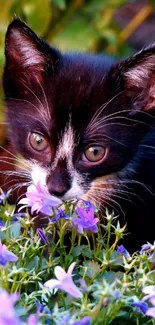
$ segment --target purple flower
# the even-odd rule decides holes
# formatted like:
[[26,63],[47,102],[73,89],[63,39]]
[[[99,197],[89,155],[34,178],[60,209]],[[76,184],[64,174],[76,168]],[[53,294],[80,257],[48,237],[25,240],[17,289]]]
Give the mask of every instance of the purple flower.
[[152,307],[148,309],[145,314],[148,316],[155,318],[155,307]]
[[147,294],[143,297],[143,301],[147,300],[152,303],[152,304],[154,307],[152,307],[148,308],[148,309],[145,314],[148,316],[155,318],[155,290],[155,285],[149,285],[151,286],[147,286],[142,289],[143,293]]
[[15,213],[12,218],[12,221],[18,221],[19,218],[22,218],[27,216],[27,214],[22,212],[18,212],[20,213]]
[[127,251],[123,245],[119,245],[121,246],[117,246],[116,253],[119,255],[123,254],[124,255],[128,258],[130,257],[130,255],[128,251]]
[[20,320],[16,314],[14,307],[15,302],[19,299],[19,294],[15,293],[9,295],[7,291],[3,289],[0,289],[0,303],[1,301],[0,308],[0,325],[19,325],[23,324],[20,321]]
[[113,293],[116,300],[120,298],[120,293],[116,288]]
[[67,215],[63,209],[60,208],[57,210],[56,217],[57,220],[64,219],[68,220],[69,218],[69,216]]
[[65,315],[61,321],[62,322],[59,321],[58,325],[69,325],[70,323],[70,315],[68,314],[66,315]]
[[141,256],[144,252],[147,252],[151,250],[153,246],[154,245],[152,245],[149,243],[142,245],[140,252],[139,252]]
[[[151,286],[147,286],[142,289],[143,293],[147,294],[142,298],[142,300],[137,302],[133,302],[132,305],[137,307],[146,315],[155,318],[155,286],[153,285],[149,285]],[[148,300],[151,304],[152,302],[153,307],[149,307],[145,300]]]
[[142,289],[143,293],[146,294],[143,298],[144,302],[145,300],[149,300],[155,307],[155,285],[149,285],[151,286],[147,286]]
[[61,320],[61,324],[59,321],[59,325],[90,325],[91,319],[89,316],[86,316],[81,319],[81,320],[74,322],[72,322],[69,314],[67,315],[65,315],[62,321]]
[[98,218],[95,218],[94,213],[94,209],[93,205],[90,204],[89,208],[85,209],[85,208],[78,207],[77,210],[79,217],[77,217],[73,218],[73,224],[78,227],[78,231],[79,233],[83,234],[83,229],[86,229],[92,232],[96,233],[98,230],[98,229],[97,225],[96,225],[99,220]]
[[82,298],[83,295],[78,288],[74,283],[72,279],[72,273],[76,263],[75,262],[70,265],[68,270],[67,273],[66,273],[64,269],[59,266],[57,266],[54,268],[54,272],[57,279],[52,279],[46,282],[45,283],[44,285],[50,289],[52,289],[56,288],[62,290],[66,292],[72,296],[76,298]]
[[91,321],[91,318],[88,316],[83,317],[80,321],[78,321],[70,324],[73,325],[90,325]]
[[68,220],[69,218],[69,217],[65,212],[63,209],[60,208],[57,210],[56,217],[53,217],[49,220],[52,222],[56,222],[60,220],[61,219],[63,219]]
[[38,324],[38,321],[40,317],[40,315],[43,311],[44,307],[38,302],[36,303],[37,309],[36,313],[31,314],[29,315],[27,325],[34,325]]
[[89,209],[93,206],[91,202],[80,198],[80,199],[77,200],[77,202],[82,201],[82,205],[84,209],[88,212],[89,212]]
[[80,279],[79,282],[80,286],[80,290],[84,293],[87,292],[87,285],[84,279]]
[[3,222],[1,218],[0,221],[0,228],[1,230],[5,229],[4,223]]
[[4,205],[5,201],[6,200],[7,200],[9,196],[9,192],[4,193],[6,192],[2,192],[2,194],[0,196],[0,205]]
[[37,228],[37,233],[43,242],[46,243],[48,242],[48,240],[45,234],[41,228]]
[[[131,303],[132,306],[136,306],[137,307],[147,316],[149,316],[155,318],[155,285],[149,285],[151,286],[147,286],[142,289],[143,293],[145,293],[145,295],[141,300]],[[149,307],[147,303],[144,301],[148,300],[151,304],[152,302],[153,307]]]
[[147,303],[143,301],[139,300],[140,301],[132,302],[131,305],[138,308],[138,310],[139,310],[144,313],[146,314],[146,313],[148,309],[149,308]]
[[21,199],[18,203],[18,204],[22,204],[24,206],[20,207],[19,211],[22,209],[26,207],[31,207],[31,213],[35,212],[36,210],[36,213],[40,212],[45,214],[48,215],[52,215],[52,207],[56,207],[60,205],[62,202],[61,200],[54,196],[51,196],[47,190],[46,186],[39,181],[36,185],[30,185],[27,190],[26,197],[26,198]]
[[27,324],[30,325],[34,325],[38,324],[38,318],[36,314],[30,314],[28,318]]
[[1,240],[0,243],[0,264],[4,266],[8,263],[6,262],[16,262],[18,259],[18,257],[13,253],[8,250],[7,251],[7,247],[1,243]]

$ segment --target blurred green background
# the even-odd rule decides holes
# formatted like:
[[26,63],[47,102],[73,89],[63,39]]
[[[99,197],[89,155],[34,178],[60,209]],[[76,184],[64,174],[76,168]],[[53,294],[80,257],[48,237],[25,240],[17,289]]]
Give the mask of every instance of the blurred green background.
[[[155,0],[147,1],[127,0],[0,0],[0,81],[2,73],[4,61],[4,39],[7,26],[14,16],[18,16],[26,22],[42,37],[51,44],[63,51],[72,50],[98,52],[104,52],[121,57],[127,56],[149,43],[155,42]],[[2,96],[2,85],[0,85],[0,97],[1,99],[0,120],[4,120]],[[1,125],[0,142],[2,143],[4,130]]]

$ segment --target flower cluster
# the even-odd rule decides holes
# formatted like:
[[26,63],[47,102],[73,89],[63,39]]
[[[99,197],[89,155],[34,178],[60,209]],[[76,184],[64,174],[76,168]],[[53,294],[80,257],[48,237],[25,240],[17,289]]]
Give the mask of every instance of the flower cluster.
[[[32,185],[28,188],[25,199],[20,200],[20,204],[31,208],[31,213],[36,212],[47,214],[50,218],[46,218],[49,222],[46,228],[35,228],[33,224],[33,218],[25,212],[18,212],[10,207],[6,201],[0,209],[0,234],[2,242],[0,240],[0,261],[1,281],[0,299],[1,303],[0,310],[0,325],[40,325],[44,324],[67,325],[99,325],[103,321],[107,325],[111,325],[111,320],[120,319],[120,324],[124,322],[128,325],[136,318],[140,325],[153,322],[150,317],[155,318],[155,285],[148,285],[154,281],[154,272],[150,263],[154,260],[155,244],[145,243],[138,252],[132,256],[123,245],[119,245],[119,239],[116,232],[120,230],[119,224],[113,224],[114,215],[106,212],[107,222],[106,226],[100,225],[97,211],[91,203],[81,199],[76,203],[66,202],[62,205],[60,200],[50,195],[44,185],[38,182],[36,186]],[[114,245],[109,245],[110,231],[115,236]],[[95,238],[85,235],[86,230],[96,234]],[[17,302],[19,295],[11,292],[19,292],[21,299]],[[68,228],[69,242],[65,232]],[[10,295],[4,288],[11,291]],[[45,218],[41,214],[38,218]],[[18,262],[13,265],[9,263]]]
[[[39,181],[36,185],[30,185],[27,190],[26,197],[27,198],[23,198],[17,203],[22,205],[23,206],[19,208],[19,212],[22,208],[29,207],[31,208],[31,213],[33,214],[36,210],[36,213],[40,212],[50,216],[52,215],[52,208],[61,205],[62,201],[54,196],[51,196],[47,190],[46,186]],[[93,205],[89,202],[84,200],[82,200],[84,207],[77,207],[77,212],[78,216],[74,217],[73,218],[73,223],[75,227],[77,227],[78,232],[83,235],[83,230],[85,229],[94,233],[98,232],[97,222],[98,224],[99,220],[95,215],[95,209]],[[52,217],[50,221],[52,222],[56,222],[63,218],[64,219],[68,220],[69,216],[67,215],[63,209],[59,208],[56,213],[55,217]]]
[[[131,305],[138,308],[138,309],[146,315],[151,317],[155,318],[155,285],[151,285],[149,286],[145,286],[142,290],[142,292],[146,295],[140,300],[139,301],[136,297],[136,301],[132,302]],[[148,302],[151,303],[154,306],[152,307],[148,306]]]

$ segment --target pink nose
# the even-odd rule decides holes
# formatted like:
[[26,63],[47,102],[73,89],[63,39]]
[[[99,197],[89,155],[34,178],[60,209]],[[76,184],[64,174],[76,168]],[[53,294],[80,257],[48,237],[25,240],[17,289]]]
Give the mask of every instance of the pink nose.
[[67,172],[58,170],[60,171],[56,171],[50,176],[47,182],[48,190],[50,193],[51,194],[61,198],[71,187],[71,183]]

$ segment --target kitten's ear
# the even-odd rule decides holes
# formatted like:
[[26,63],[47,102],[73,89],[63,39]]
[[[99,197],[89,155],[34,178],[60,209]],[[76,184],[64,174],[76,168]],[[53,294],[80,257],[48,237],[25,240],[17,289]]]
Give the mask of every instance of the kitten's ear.
[[29,78],[33,76],[40,78],[43,74],[52,73],[56,73],[59,63],[59,58],[60,54],[57,50],[53,49],[39,38],[24,22],[17,18],[11,22],[9,26],[6,34],[5,47],[5,52],[6,60],[4,74],[4,79],[9,77],[13,80],[21,77],[25,79],[29,76]]
[[[129,96],[133,97],[135,99],[134,106],[136,106],[140,109],[147,110],[155,108],[155,43],[137,53],[133,56],[121,61],[114,66],[111,71],[113,76],[113,80],[115,80],[115,85],[118,89],[122,87],[122,84],[124,89],[128,91]],[[140,107],[141,104],[144,107]]]

